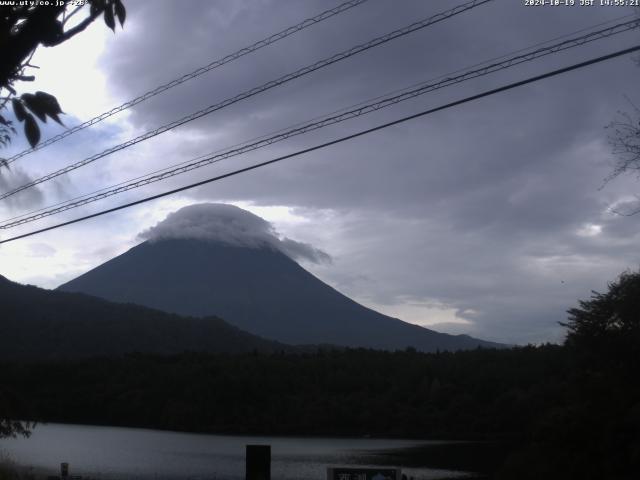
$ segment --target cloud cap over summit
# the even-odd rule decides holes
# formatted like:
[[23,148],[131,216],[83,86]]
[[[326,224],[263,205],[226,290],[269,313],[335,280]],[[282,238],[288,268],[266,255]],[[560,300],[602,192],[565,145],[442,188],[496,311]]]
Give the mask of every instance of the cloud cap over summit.
[[331,262],[331,258],[327,253],[311,245],[280,236],[272,224],[255,214],[233,205],[217,203],[201,203],[182,208],[170,214],[163,220],[154,226],[140,233],[138,237],[151,242],[172,239],[191,239],[215,242],[233,246],[253,248],[269,247],[281,252],[295,260],[305,260],[315,263]]

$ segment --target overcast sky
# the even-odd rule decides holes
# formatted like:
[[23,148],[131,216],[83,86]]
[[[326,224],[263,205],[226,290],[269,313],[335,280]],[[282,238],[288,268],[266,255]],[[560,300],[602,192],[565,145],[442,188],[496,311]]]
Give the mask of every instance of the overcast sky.
[[[614,163],[604,127],[639,99],[640,67],[626,56],[438,113],[242,175],[87,222],[0,246],[0,274],[13,280],[53,288],[143,241],[139,234],[181,207],[204,202],[233,203],[263,218],[285,237],[327,253],[332,262],[300,261],[319,278],[358,301],[387,314],[438,330],[515,343],[561,341],[566,310],[625,270],[639,268],[640,216],[616,216],[610,210],[635,198],[640,186],[634,177],[623,177],[602,186]],[[0,203],[0,215],[5,219],[216,150],[545,41],[633,13],[622,7],[527,7],[522,0],[496,0],[488,4],[323,69],[103,159],[85,168]],[[61,47],[38,50],[33,62],[41,67],[35,85],[22,85],[22,92],[42,89],[57,96],[70,126],[339,3],[307,0],[197,1],[125,0],[128,13],[125,28],[113,34],[101,21]],[[0,186],[3,191],[176,119],[370,39],[457,5],[461,1],[371,0],[362,5],[185,84],[13,164],[12,172],[2,171]],[[1,233],[3,238],[113,206],[316,144],[539,73],[638,44],[640,35],[634,31],[445,89],[384,110],[294,139],[49,219]],[[8,157],[26,147],[18,138],[3,154]],[[46,126],[43,139],[60,132],[61,126]]]

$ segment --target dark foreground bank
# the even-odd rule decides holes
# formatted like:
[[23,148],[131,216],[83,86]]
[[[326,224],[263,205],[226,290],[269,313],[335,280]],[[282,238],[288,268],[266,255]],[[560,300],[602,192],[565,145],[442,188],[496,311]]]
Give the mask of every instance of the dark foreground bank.
[[595,370],[570,347],[549,345],[501,350],[481,350],[453,353],[424,354],[411,350],[393,353],[367,350],[321,351],[314,354],[262,354],[228,355],[185,354],[170,357],[140,354],[123,357],[27,364],[9,363],[0,364],[0,382],[4,391],[4,404],[12,409],[15,418],[27,418],[39,421],[143,427],[182,431],[245,434],[398,437],[473,440],[470,444],[418,450],[411,453],[424,465],[446,469],[470,470],[506,479],[516,471],[519,478],[587,478],[622,478],[638,466],[640,411],[638,384],[625,370]]
[[476,457],[487,464],[471,468],[504,479],[632,479],[640,472],[640,383],[637,376],[640,365],[640,272],[622,274],[604,294],[593,292],[591,299],[568,311],[567,338],[564,345],[424,354],[410,348],[397,353],[361,349],[307,353],[184,354],[171,356],[145,355],[38,363],[0,363],[0,436],[20,430],[21,426],[6,421],[11,418],[75,423],[136,426],[197,432],[285,435],[369,436],[475,440],[481,449],[493,448],[492,453],[455,453],[424,451],[414,454],[433,462],[466,462]]

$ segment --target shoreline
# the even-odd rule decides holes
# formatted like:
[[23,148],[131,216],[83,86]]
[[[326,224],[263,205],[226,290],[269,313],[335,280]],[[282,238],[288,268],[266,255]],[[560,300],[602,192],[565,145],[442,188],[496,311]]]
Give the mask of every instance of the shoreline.
[[[43,435],[34,434],[30,439],[17,438],[15,447],[8,445],[12,440],[0,442],[0,480],[34,480],[59,475],[60,462],[69,462],[71,475],[81,475],[85,478],[164,480],[206,479],[210,478],[236,480],[244,478],[245,446],[254,443],[271,444],[273,449],[272,464],[274,478],[290,479],[303,478],[322,480],[328,466],[399,467],[410,477],[420,480],[439,480],[445,478],[481,479],[483,472],[463,467],[464,461],[457,465],[445,465],[421,461],[419,452],[433,448],[454,449],[462,442],[424,441],[405,439],[314,437],[273,437],[193,434],[167,431],[67,424],[38,424],[44,430]],[[175,435],[187,435],[182,438],[171,438]],[[2,464],[7,474],[2,475]]]

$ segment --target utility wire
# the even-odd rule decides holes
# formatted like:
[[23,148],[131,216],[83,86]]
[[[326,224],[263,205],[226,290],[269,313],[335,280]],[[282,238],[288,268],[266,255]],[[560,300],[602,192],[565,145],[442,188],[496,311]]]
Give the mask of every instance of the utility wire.
[[[485,66],[498,60],[506,59],[510,56],[536,48],[601,26],[613,23],[617,21],[636,16],[633,14],[629,14],[603,22],[511,52],[440,76],[380,95],[347,107],[314,118],[304,122],[300,122],[288,127],[238,143],[232,146],[201,155],[193,159],[156,170],[146,174],[57,203],[6,219],[0,228],[7,228],[10,221],[25,217],[35,220],[99,200],[131,189],[130,187],[120,188],[141,180],[150,180],[143,182],[146,184],[155,182],[150,177],[190,163],[196,163],[218,153],[233,149],[263,140],[275,135],[318,120],[359,107],[395,94],[404,93],[433,81],[449,78],[458,73],[480,66]],[[575,41],[575,46],[591,41],[626,31],[621,27],[628,26],[633,27],[633,21],[622,24],[614,25],[613,27],[592,32],[579,38],[575,38],[562,42],[566,47],[560,44],[550,46],[547,48],[558,51],[571,47],[570,43]],[[528,54],[537,53],[537,57],[542,56],[544,48]],[[48,210],[46,214],[33,218],[35,214]],[[220,160],[211,160],[211,164],[216,163]],[[65,205],[60,209],[54,208]],[[514,62],[509,66],[515,66]],[[512,62],[513,58],[507,61]]]
[[263,137],[252,143],[246,142],[230,149],[211,153],[193,159],[101,190],[23,215],[6,220],[0,225],[0,229],[7,229],[37,220],[104,199],[108,197],[134,189],[219,162],[226,159],[268,146],[286,139],[367,114],[439,89],[502,70],[555,53],[618,34],[640,27],[640,19],[620,24],[516,56],[452,77],[446,77],[441,81],[423,84],[416,88],[391,96],[368,103],[359,104],[357,108],[326,117],[318,121],[312,121],[292,129],[282,131],[268,137]]
[[207,107],[184,117],[115,146],[63,168],[46,175],[1,195],[0,200],[5,199],[17,193],[92,163],[104,157],[138,143],[149,139],[192,121],[258,94],[360,53],[416,31],[440,22],[494,0],[473,0],[460,5],[374,39],[319,61],[244,92],[221,102]]
[[[328,119],[326,115],[293,126],[305,125],[303,129],[281,129],[273,134],[286,133],[273,136],[266,135],[239,144],[232,147],[222,155],[213,155],[226,150],[220,150],[171,166],[65,201],[5,220],[0,229],[13,227],[31,220],[36,220],[93,202],[120,193],[218,162],[227,158],[251,151],[297,135],[374,111],[437,89],[494,72],[499,69],[505,69],[550,54],[627,31],[640,25],[640,20],[632,22],[628,22],[597,31],[509,59],[499,63],[487,65],[481,69],[471,71],[453,78],[444,75],[436,78],[445,78],[445,81],[429,85],[424,82],[396,91],[404,93],[392,98],[377,97],[371,100],[383,99],[384,101],[367,105],[365,101],[353,106],[341,109],[328,115],[340,112],[344,113]],[[26,221],[9,222],[22,217],[27,217]],[[348,108],[358,107],[365,106],[346,112]],[[322,121],[311,124],[315,119],[323,119]],[[476,65],[485,65],[490,60]],[[421,87],[411,91],[416,85]],[[514,53],[528,50],[520,49]],[[534,48],[541,44],[537,44],[529,48]],[[498,58],[507,58],[506,54]],[[460,69],[453,73],[464,71]],[[560,38],[565,38],[570,35],[566,35]]]
[[516,82],[437,107],[427,110],[386,123],[346,136],[292,153],[230,172],[175,189],[151,196],[92,214],[6,239],[0,240],[0,244],[6,243],[94,218],[138,205],[157,199],[230,177],[298,156],[378,131],[396,125],[440,111],[529,84],[621,56],[640,50],[640,45],[632,47],[576,64]]
[[514,55],[564,39],[569,38],[580,33],[586,32],[605,25],[610,25],[625,19],[636,17],[633,13],[611,19],[586,27],[522,48],[477,63],[445,74],[398,89],[389,92],[313,118],[309,120],[297,123],[244,141],[225,148],[218,149],[214,151],[180,163],[161,168],[143,175],[123,181],[113,185],[105,187],[47,206],[5,219],[5,222],[28,216],[91,196],[122,186],[128,183],[137,181],[182,165],[199,160],[226,150],[239,147],[274,135],[310,122],[343,112],[376,100],[382,99],[388,96],[408,91],[424,84],[449,77],[461,72],[504,59]]
[[364,3],[370,0],[350,0],[337,6],[288,28],[214,61],[191,72],[146,92],[137,97],[109,110],[40,143],[34,147],[23,151],[6,160],[8,165],[22,157],[53,144],[75,133],[98,123],[105,119],[125,110],[179,85],[202,75],[210,71],[263,48],[307,28]]
[[560,40],[607,25],[636,16],[632,13],[618,17],[551,38],[547,40],[495,57],[441,75],[398,89],[362,101],[304,121],[237,143],[228,147],[219,149],[199,156],[194,159],[188,160],[166,167],[105,187],[78,196],[5,219],[5,222],[28,216],[55,207],[103,192],[110,189],[154,175],[184,164],[196,161],[217,153],[251,143],[302,125],[364,105],[375,100],[379,100],[388,96],[404,92],[425,84],[425,83],[443,79],[464,71],[504,59],[511,56]]
[[55,207],[101,193],[107,190],[122,186],[128,183],[143,179],[155,174],[160,173],[185,164],[196,161],[220,152],[248,144],[305,124],[317,120],[352,109],[370,102],[413,89],[426,83],[446,78],[461,72],[484,65],[542,46],[606,25],[613,24],[622,20],[637,16],[632,13],[611,19],[586,27],[522,48],[477,63],[466,67],[462,68],[398,89],[389,92],[313,118],[309,120],[297,123],[244,141],[225,148],[218,149],[214,151],[183,162],[166,167],[105,187],[47,206],[5,219],[5,222],[24,217]]

